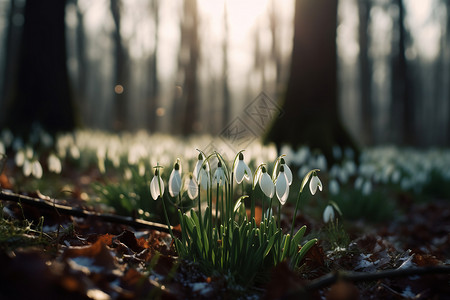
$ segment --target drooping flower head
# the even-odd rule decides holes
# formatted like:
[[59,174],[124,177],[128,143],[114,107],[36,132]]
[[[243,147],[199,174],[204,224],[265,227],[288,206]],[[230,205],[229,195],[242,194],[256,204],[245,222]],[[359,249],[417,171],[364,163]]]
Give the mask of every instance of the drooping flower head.
[[203,164],[203,165],[200,169],[197,181],[199,182],[202,189],[207,190],[208,187],[210,183],[210,172],[209,172],[206,164]]
[[280,170],[280,171],[276,180],[275,186],[276,188],[276,193],[277,197],[282,205],[286,203],[289,193],[289,184],[287,176],[283,165],[281,165]]
[[224,170],[223,170],[221,161],[219,159],[218,164],[218,166],[214,174],[213,179],[213,184],[217,184],[222,185],[225,183],[225,175]]
[[284,158],[281,158],[280,161],[280,170],[281,172],[281,167],[284,167],[284,171],[287,179],[288,180],[288,184],[291,185],[293,180],[293,177],[292,172],[288,165],[285,162]]
[[164,194],[164,183],[160,176],[159,170],[160,166],[157,166],[155,170],[154,176],[150,184],[150,189],[151,195],[154,200],[156,200],[161,196]]
[[323,213],[323,220],[326,224],[327,223],[334,220],[335,216],[334,210],[332,205],[327,205]]
[[203,153],[200,152],[198,155],[198,159],[196,164],[194,168],[193,175],[196,181],[199,181],[199,175],[201,170],[205,165],[205,172],[206,170],[209,174],[209,166],[208,162],[203,163],[205,159]]
[[322,184],[319,178],[316,173],[317,172],[313,172],[310,182],[309,186],[311,194],[313,195],[316,193],[317,189],[318,187],[321,192],[322,190]]
[[189,176],[185,181],[185,185],[184,187],[187,192],[188,196],[191,200],[194,200],[198,195],[198,185],[193,175],[194,174],[189,174]]
[[180,161],[178,158],[174,165],[174,167],[170,175],[168,183],[169,189],[169,193],[172,197],[176,197],[180,193],[181,187],[181,170]]
[[271,178],[267,172],[265,167],[263,166],[261,169],[261,174],[259,178],[259,184],[261,189],[267,197],[272,198],[274,193],[274,184]]
[[244,161],[244,157],[242,152],[240,152],[239,155],[238,162],[234,165],[234,169],[233,171],[235,175],[235,179],[238,185],[239,184],[245,179],[248,183],[252,181],[252,175],[250,169],[246,163]]

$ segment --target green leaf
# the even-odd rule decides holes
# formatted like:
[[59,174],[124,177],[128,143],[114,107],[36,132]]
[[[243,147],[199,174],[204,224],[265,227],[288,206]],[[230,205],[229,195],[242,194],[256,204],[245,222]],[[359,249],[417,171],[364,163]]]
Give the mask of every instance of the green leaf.
[[294,266],[298,266],[298,265],[304,257],[309,250],[316,244],[318,240],[316,239],[312,239],[303,245],[295,257],[294,264]]
[[292,239],[291,243],[290,250],[291,253],[288,253],[289,256],[292,256],[296,251],[297,247],[300,243],[306,231],[306,226],[304,225],[299,229]]
[[278,230],[274,235],[273,234],[269,240],[267,247],[264,252],[264,258],[268,255],[273,246],[275,242],[276,241],[277,241],[281,234],[281,230]]

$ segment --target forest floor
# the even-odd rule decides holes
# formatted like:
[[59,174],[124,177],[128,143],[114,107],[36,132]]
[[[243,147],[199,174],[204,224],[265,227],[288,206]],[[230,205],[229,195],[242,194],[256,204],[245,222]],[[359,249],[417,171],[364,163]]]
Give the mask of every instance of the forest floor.
[[[384,223],[373,223],[362,221],[344,221],[345,235],[336,240],[348,238],[347,247],[343,248],[331,245],[324,231],[323,224],[300,213],[296,219],[296,224],[308,226],[308,233],[318,236],[319,241],[308,253],[301,268],[293,271],[286,262],[280,264],[270,271],[266,282],[245,288],[238,284],[229,281],[227,276],[217,274],[206,276],[195,263],[178,260],[169,234],[164,230],[146,229],[141,227],[103,221],[93,216],[87,217],[71,216],[53,207],[45,208],[13,201],[0,201],[2,207],[0,230],[0,299],[240,299],[297,299],[301,296],[317,299],[450,299],[450,200],[417,201],[404,195],[400,195],[395,199],[402,213],[396,218]],[[71,198],[52,202],[103,214],[102,207],[90,206],[75,193]],[[287,205],[283,210],[282,220],[290,220],[293,214],[293,206]],[[7,177],[3,175],[0,182],[7,189],[11,187]],[[38,199],[44,196],[34,193],[27,194]],[[283,228],[290,230],[287,222]]]

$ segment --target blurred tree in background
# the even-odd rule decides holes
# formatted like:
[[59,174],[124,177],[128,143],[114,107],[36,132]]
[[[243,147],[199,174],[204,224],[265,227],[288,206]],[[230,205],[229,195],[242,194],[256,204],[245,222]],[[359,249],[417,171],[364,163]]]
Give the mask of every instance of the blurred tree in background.
[[274,142],[279,146],[286,144],[294,146],[307,145],[313,149],[321,149],[329,161],[333,161],[332,149],[336,144],[343,148],[350,147],[357,151],[356,145],[342,124],[339,114],[338,105],[337,74],[336,36],[337,16],[337,0],[330,1],[326,0],[297,0],[295,8],[295,20],[294,39],[290,75],[285,94],[283,98],[283,109],[284,115],[280,118],[276,119],[266,134],[265,141]]
[[65,11],[66,1],[60,0],[47,0],[45,1],[26,1],[24,9],[24,20],[22,36],[19,47],[17,69],[12,73],[14,77],[10,79],[11,89],[8,99],[4,99],[6,103],[6,111],[1,126],[10,128],[14,133],[25,136],[29,133],[34,124],[40,124],[44,129],[53,134],[60,131],[69,131],[75,128],[75,112],[69,85],[67,66],[65,24]]

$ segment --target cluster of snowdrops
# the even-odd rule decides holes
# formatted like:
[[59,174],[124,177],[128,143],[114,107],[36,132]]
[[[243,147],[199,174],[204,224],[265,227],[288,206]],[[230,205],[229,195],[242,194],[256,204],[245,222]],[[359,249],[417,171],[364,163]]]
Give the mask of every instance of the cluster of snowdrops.
[[[322,190],[322,183],[317,175],[318,169],[310,170],[303,178],[295,206],[290,233],[284,234],[281,225],[281,207],[286,203],[293,178],[292,172],[285,162],[283,155],[277,158],[274,164],[272,176],[268,174],[266,164],[260,164],[253,174],[244,160],[243,150],[235,156],[230,169],[220,153],[215,152],[207,156],[199,150],[198,159],[193,171],[182,175],[181,159],[176,160],[167,183],[168,189],[166,193],[165,184],[160,174],[162,166],[156,165],[150,185],[152,199],[162,201],[166,221],[177,251],[181,258],[197,262],[209,273],[216,271],[229,275],[240,283],[249,283],[256,279],[257,274],[262,274],[278,263],[288,259],[293,267],[297,267],[308,250],[316,243],[318,239],[312,239],[301,245],[306,229],[305,225],[294,233],[296,215],[301,201],[307,194],[302,192],[309,181],[310,194],[315,195],[317,189]],[[179,237],[175,236],[170,225],[166,205],[181,205],[183,191],[192,200],[197,201],[198,206],[187,211],[180,207],[178,211],[181,233]],[[235,197],[238,184],[243,186],[244,182],[251,185],[250,195],[242,195]],[[334,218],[334,208],[330,205],[325,210],[323,218],[327,221]],[[258,204],[261,209],[261,216],[255,216],[255,208]],[[261,192],[257,203],[255,188],[259,185]],[[264,209],[264,203],[271,203]],[[216,167],[212,173],[212,164]],[[246,209],[245,202],[251,209]]]

